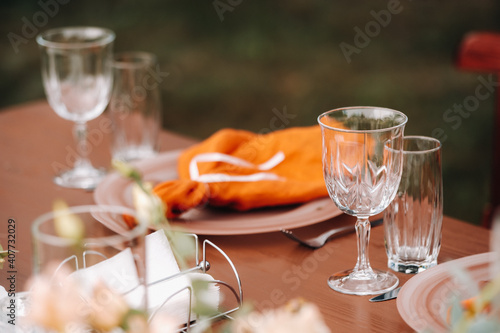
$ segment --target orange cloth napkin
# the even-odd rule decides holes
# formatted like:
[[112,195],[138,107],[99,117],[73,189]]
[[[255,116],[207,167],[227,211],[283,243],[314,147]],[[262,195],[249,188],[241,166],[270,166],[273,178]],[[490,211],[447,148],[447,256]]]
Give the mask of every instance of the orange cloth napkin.
[[318,126],[285,129],[262,135],[242,130],[224,129],[217,132],[203,142],[184,151],[179,158],[178,163],[179,179],[158,184],[153,190],[167,205],[167,217],[175,217],[192,208],[206,204],[218,207],[225,207],[242,211],[261,207],[294,204],[305,202],[328,195],[324,182],[322,168],[321,130]]

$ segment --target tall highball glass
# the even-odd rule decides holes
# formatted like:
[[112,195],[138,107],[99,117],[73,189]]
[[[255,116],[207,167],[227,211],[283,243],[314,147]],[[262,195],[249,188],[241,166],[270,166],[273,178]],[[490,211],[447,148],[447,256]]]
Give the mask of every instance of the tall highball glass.
[[342,293],[358,295],[379,294],[395,288],[399,282],[397,277],[391,272],[372,269],[370,265],[368,251],[370,232],[369,217],[378,214],[384,210],[394,198],[402,175],[402,149],[404,127],[408,118],[401,112],[385,108],[375,107],[349,107],[337,109],[323,113],[317,118],[322,130],[323,160],[323,169],[326,186],[330,197],[343,212],[357,217],[356,227],[358,251],[357,263],[353,269],[334,273],[327,282],[331,288]]
[[95,188],[104,175],[106,171],[94,168],[88,158],[89,147],[87,145],[87,122],[99,116],[105,109],[110,99],[112,83],[112,62],[114,33],[107,29],[95,27],[66,27],[49,30],[40,34],[37,39],[41,52],[41,64],[43,84],[49,104],[60,117],[75,122],[74,134],[77,145],[78,158],[74,164],[73,168],[58,175],[54,179],[55,183],[64,187],[91,189]]

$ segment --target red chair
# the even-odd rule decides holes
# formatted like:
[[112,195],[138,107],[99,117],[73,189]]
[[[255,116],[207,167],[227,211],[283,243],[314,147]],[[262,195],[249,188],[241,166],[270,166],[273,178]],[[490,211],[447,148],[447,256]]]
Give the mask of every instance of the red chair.
[[[493,73],[497,76],[497,83],[499,79],[500,69],[500,33],[490,32],[482,32],[478,31],[469,33],[465,35],[458,49],[456,63],[457,68],[464,70]],[[491,227],[493,216],[496,209],[500,208],[500,89],[496,88],[496,111],[494,120],[492,177],[490,187],[490,199],[483,216],[482,225],[487,228]]]

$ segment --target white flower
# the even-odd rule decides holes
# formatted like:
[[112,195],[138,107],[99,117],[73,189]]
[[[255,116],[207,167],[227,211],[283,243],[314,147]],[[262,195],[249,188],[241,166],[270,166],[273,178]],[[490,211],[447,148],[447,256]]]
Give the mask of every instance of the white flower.
[[60,237],[68,239],[73,241],[76,243],[83,239],[85,231],[84,223],[79,219],[76,215],[72,214],[67,205],[64,201],[58,200],[53,203],[54,217],[54,225],[56,232]]
[[138,183],[134,183],[132,190],[134,206],[137,212],[138,218],[140,223],[146,223],[150,225],[158,225],[162,223],[165,218],[165,214],[164,205],[160,198],[152,192],[152,188],[151,184],[147,183],[142,184],[142,188]]
[[176,325],[176,320],[172,318],[165,313],[157,313],[153,318],[150,323],[149,328],[149,333],[171,333],[178,332],[179,328],[177,324]]
[[304,332],[313,333],[329,333],[330,329],[326,326],[318,309],[315,305],[299,299],[290,301],[286,306],[278,309],[265,311],[261,313],[253,312],[244,317],[237,318],[232,327],[232,332],[237,333],[300,333]]

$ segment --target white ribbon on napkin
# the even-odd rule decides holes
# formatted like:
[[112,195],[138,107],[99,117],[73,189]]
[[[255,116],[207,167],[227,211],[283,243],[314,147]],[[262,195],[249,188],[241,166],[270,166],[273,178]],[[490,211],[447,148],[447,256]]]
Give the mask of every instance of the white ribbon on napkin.
[[267,180],[278,180],[283,179],[274,173],[266,172],[262,172],[246,175],[231,175],[219,173],[204,174],[200,176],[197,164],[200,162],[222,162],[234,165],[257,169],[261,171],[266,171],[271,169],[280,164],[285,159],[285,155],[281,150],[267,161],[261,164],[256,165],[240,158],[225,154],[216,152],[199,154],[192,158],[189,167],[190,177],[192,180],[204,183],[223,182],[251,182]]

